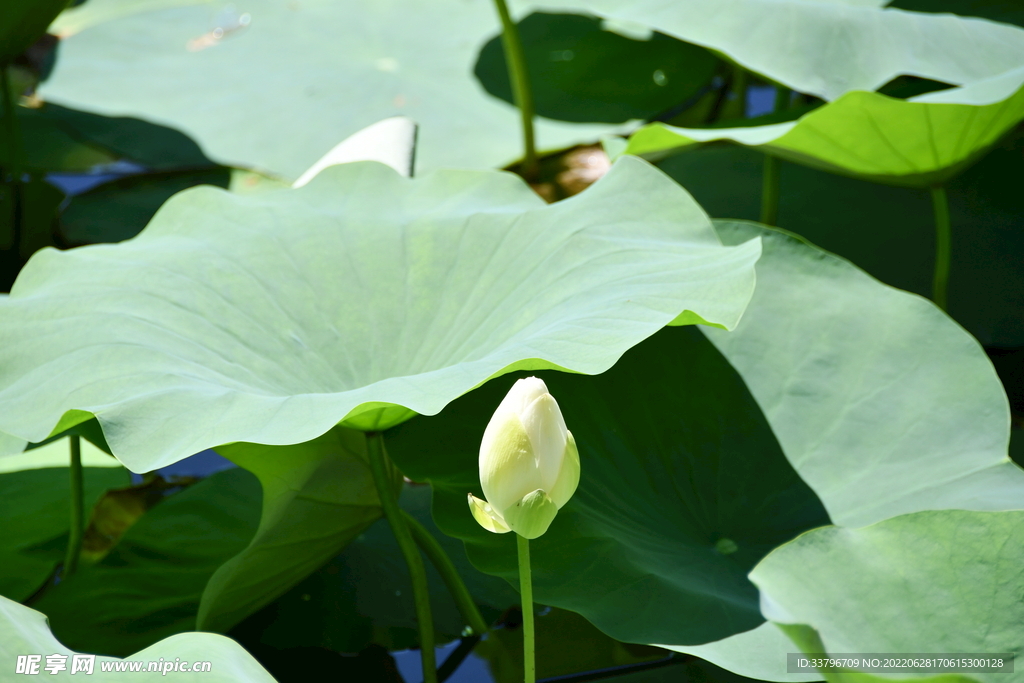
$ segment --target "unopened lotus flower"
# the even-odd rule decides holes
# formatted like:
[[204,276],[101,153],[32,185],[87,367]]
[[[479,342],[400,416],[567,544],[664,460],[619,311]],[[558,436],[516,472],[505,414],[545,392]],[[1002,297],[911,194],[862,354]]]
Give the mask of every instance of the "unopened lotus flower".
[[529,377],[517,381],[500,404],[485,429],[479,453],[480,480],[486,501],[469,494],[469,504],[474,518],[486,529],[495,533],[515,532],[526,539],[533,539],[545,533],[560,508],[566,504],[577,488],[580,474],[579,456],[573,436],[567,429],[559,407],[541,379]]

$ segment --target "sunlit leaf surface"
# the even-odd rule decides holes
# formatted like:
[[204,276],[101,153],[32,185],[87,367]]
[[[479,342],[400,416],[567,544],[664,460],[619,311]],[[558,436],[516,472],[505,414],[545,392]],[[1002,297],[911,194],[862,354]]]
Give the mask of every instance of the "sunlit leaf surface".
[[626,350],[670,322],[735,326],[752,291],[759,242],[724,249],[705,214],[679,186],[644,162],[629,157],[583,195],[548,207],[515,175],[493,172],[440,172],[411,181],[374,162],[329,167],[304,189],[240,196],[204,186],[175,196],[138,238],[122,243],[39,253],[24,270],[9,297],[0,297],[0,431],[37,442],[96,414],[113,453],[134,471],[149,471],[210,447],[237,441],[282,445],[312,440],[342,420],[362,429],[384,429],[416,413],[432,414],[492,376],[517,369],[551,367],[591,374],[605,371]]
[[[506,165],[521,156],[518,113],[513,106],[486,93],[472,74],[481,47],[499,32],[500,24],[491,0],[406,0],[384,3],[260,0],[234,5],[212,2],[125,0],[90,0],[88,6],[76,11],[57,27],[70,34],[61,45],[61,59],[43,91],[43,97],[91,111],[132,115],[173,126],[198,141],[206,153],[221,163],[256,167],[294,179],[336,143],[360,129],[390,116],[407,115],[421,124],[417,162],[420,171],[446,167],[482,168]],[[590,140],[611,126],[538,121],[540,147],[555,148]]]
[[[977,653],[987,659],[998,653],[1024,654],[1020,625],[1024,619],[1024,574],[1020,570],[1024,555],[1024,511],[972,512],[957,510],[937,510],[901,516],[859,529],[828,527],[812,531],[771,553],[750,575],[765,596],[765,614],[780,625],[806,625],[816,630],[827,653]],[[1014,674],[968,671],[960,672],[965,680],[994,681],[1012,680]],[[821,652],[808,637],[807,630],[787,626],[801,647]],[[875,674],[880,679],[907,680],[906,674]],[[925,679],[936,674],[918,673],[910,679]]]
[[870,92],[850,92],[792,122],[735,129],[682,129],[656,123],[642,129],[631,137],[625,153],[655,156],[684,151],[696,144],[725,141],[748,146],[766,153],[820,169],[889,184],[925,188],[945,182],[973,162],[1016,125],[1024,115],[1024,68],[1018,68],[991,80],[974,83],[965,87],[925,94],[905,101]]
[[958,86],[990,78],[1020,66],[1024,59],[1024,29],[981,19],[881,8],[879,0],[560,0],[558,7],[588,10],[600,15],[638,23],[675,37],[725,53],[738,64],[793,89],[832,100],[851,90],[875,90],[899,75],[910,74]]

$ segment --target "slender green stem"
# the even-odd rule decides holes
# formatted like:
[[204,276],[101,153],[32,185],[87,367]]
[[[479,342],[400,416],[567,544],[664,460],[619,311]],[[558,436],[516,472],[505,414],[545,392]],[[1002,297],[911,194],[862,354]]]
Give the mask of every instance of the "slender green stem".
[[529,540],[517,534],[520,586],[523,620],[524,654],[524,683],[535,683],[536,679],[534,617],[533,604]]
[[524,148],[523,162],[521,169],[523,177],[529,180],[536,180],[538,170],[533,121],[534,117],[534,107],[531,88],[524,51],[518,28],[511,17],[505,0],[493,0],[502,24],[502,42],[515,104],[519,109],[521,114]]
[[[780,162],[778,158],[766,153],[764,160],[762,183],[762,189],[760,223],[771,226],[777,226],[779,197],[780,190],[779,171]],[[791,91],[781,86],[776,86],[775,91],[774,112],[784,111],[789,105]]]
[[734,64],[731,68],[731,75],[729,87],[729,94],[721,110],[720,114],[721,120],[740,119],[746,117],[748,81],[748,72],[740,66]]
[[383,438],[379,433],[366,433],[370,469],[380,498],[382,508],[403,555],[409,570],[412,586],[420,639],[422,671],[424,683],[437,683],[433,627],[426,573],[424,564],[394,493],[389,472],[391,468],[384,449]]
[[416,543],[438,571],[445,583],[464,619],[474,634],[481,635],[487,632],[488,626],[462,579],[448,555],[430,532],[417,520],[403,510],[402,513]]
[[0,84],[2,91],[0,95],[2,99],[8,147],[10,154],[10,170],[16,179],[20,180],[23,169],[23,155],[21,134],[14,99],[11,93],[11,86],[7,66],[0,66]]
[[776,85],[775,88],[775,96],[773,108],[773,112],[779,112],[784,111],[789,108],[792,91],[788,88]]
[[[23,155],[21,135],[14,102],[11,92],[11,87],[7,65],[0,65],[0,99],[3,105],[3,119],[6,127],[7,147],[10,156],[8,167],[12,180],[10,184],[11,198],[11,206],[12,244],[16,254],[19,249],[21,240],[21,185],[23,170]],[[0,183],[5,180],[0,176]]]
[[764,225],[774,226],[777,224],[779,197],[779,159],[767,153],[764,158],[760,221]]
[[936,228],[936,249],[933,282],[933,300],[943,311],[947,310],[947,294],[951,257],[951,225],[947,194],[944,187],[939,186],[931,188]]
[[723,75],[724,82],[717,88],[717,92],[704,120],[704,125],[710,125],[718,120],[723,110],[730,91],[732,77],[731,72]]
[[84,535],[84,517],[83,472],[81,458],[81,450],[80,437],[75,435],[70,437],[70,533],[62,575],[62,579],[66,579],[76,572],[78,566]]

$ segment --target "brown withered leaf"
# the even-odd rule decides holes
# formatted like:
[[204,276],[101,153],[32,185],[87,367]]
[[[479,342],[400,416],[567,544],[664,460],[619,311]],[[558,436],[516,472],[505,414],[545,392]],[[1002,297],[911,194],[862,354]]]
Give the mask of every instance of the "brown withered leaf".
[[112,489],[106,492],[93,509],[83,539],[81,562],[85,564],[92,564],[102,559],[117,543],[126,531],[137,522],[140,517],[170,494],[175,493],[198,481],[196,477],[176,477],[171,480],[166,480],[159,475],[140,484],[120,489]]

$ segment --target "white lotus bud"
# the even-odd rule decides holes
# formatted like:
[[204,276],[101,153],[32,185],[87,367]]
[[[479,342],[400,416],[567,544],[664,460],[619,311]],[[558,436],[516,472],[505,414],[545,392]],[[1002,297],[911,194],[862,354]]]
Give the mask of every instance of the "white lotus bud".
[[543,381],[535,377],[528,377],[517,381],[496,410],[484,432],[479,455],[480,480],[486,501],[469,494],[469,503],[473,516],[485,529],[497,533],[515,532],[527,539],[535,538],[545,533],[558,510],[566,504],[577,488],[580,474],[579,456],[574,439],[566,427],[558,405]]

